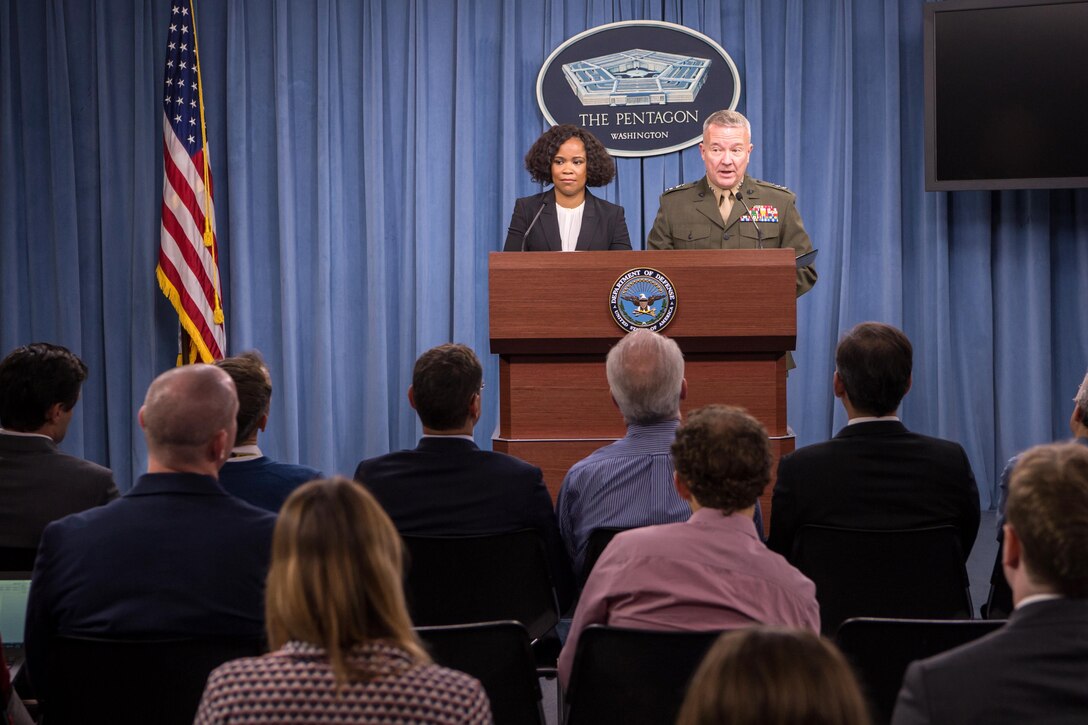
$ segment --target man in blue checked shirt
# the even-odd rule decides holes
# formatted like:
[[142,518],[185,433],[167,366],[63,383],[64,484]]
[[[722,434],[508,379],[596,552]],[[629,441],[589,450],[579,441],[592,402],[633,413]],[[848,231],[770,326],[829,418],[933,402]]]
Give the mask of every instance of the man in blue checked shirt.
[[[564,478],[556,505],[561,535],[574,564],[575,573],[581,572],[589,536],[594,529],[606,527],[630,528],[686,521],[692,512],[675,490],[670,448],[680,421],[680,402],[687,394],[683,356],[676,342],[662,335],[646,330],[634,330],[612,348],[607,356],[606,371],[611,396],[624,418],[627,428],[625,438],[597,450],[574,465]],[[761,536],[762,516],[757,503],[754,525]]]

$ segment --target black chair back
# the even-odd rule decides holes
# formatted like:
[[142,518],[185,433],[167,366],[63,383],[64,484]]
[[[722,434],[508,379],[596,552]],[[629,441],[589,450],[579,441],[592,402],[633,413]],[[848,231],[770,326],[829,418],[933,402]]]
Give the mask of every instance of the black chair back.
[[198,639],[118,640],[75,637],[57,637],[50,648],[48,690],[40,695],[47,725],[148,725],[188,725],[192,723],[209,673],[220,664],[233,659],[261,654],[266,649],[263,640],[258,638],[236,639],[220,638]]
[[982,615],[984,619],[1006,619],[1013,610],[1013,600],[1011,588],[1006,579],[1002,563],[1003,559],[1003,548],[1004,542],[1003,537],[999,542],[991,577],[991,585],[986,603],[983,608]]
[[29,572],[33,570],[34,563],[37,551],[37,547],[0,547],[0,571],[7,571],[11,572],[24,571]]
[[418,626],[432,626],[508,620],[521,622],[535,641],[553,628],[559,619],[558,604],[549,572],[543,541],[535,530],[526,529],[510,533],[461,537],[403,536],[408,555],[405,591],[413,622]]
[[521,623],[514,621],[505,621],[435,627],[420,627],[416,630],[437,664],[467,673],[479,680],[487,692],[495,725],[544,725],[545,721],[542,704],[542,695],[528,633]]
[[600,556],[616,534],[629,529],[626,527],[603,527],[594,529],[590,534],[583,559],[583,564],[580,574],[579,586],[584,586],[593,567]]
[[664,632],[591,625],[580,634],[565,698],[566,725],[656,725],[675,722],[692,676],[720,632]]
[[852,618],[842,624],[836,636],[836,642],[853,666],[869,701],[875,724],[889,722],[907,667],[912,661],[929,657],[965,644],[996,630],[1006,623],[1002,620],[939,620]]
[[813,525],[805,525],[799,530],[791,562],[814,582],[821,613],[822,634],[832,636],[842,622],[851,617],[877,617],[947,619],[972,618],[973,612],[967,574],[956,527],[944,526],[902,530],[865,530]]

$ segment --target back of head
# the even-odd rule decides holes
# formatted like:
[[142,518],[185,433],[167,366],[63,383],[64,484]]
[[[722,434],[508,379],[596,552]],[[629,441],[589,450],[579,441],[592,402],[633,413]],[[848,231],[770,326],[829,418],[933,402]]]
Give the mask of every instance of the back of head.
[[1074,399],[1075,407],[1080,411],[1081,419],[1088,426],[1088,373],[1086,373]]
[[646,330],[633,330],[611,348],[607,356],[606,372],[611,394],[618,406],[627,424],[649,424],[679,418],[681,392],[684,376],[684,363],[683,356],[676,342],[662,335]]
[[253,350],[217,361],[215,365],[226,372],[234,382],[239,402],[237,417],[237,432],[234,445],[241,445],[255,434],[261,419],[269,410],[272,387],[270,374],[259,352]]
[[671,450],[675,471],[701,506],[716,509],[728,514],[753,506],[769,481],[773,458],[769,440],[765,430],[759,422],[740,408],[721,405],[710,405],[690,413],[678,428]]
[[831,725],[866,725],[869,721],[866,706],[849,665],[832,643],[808,631],[757,627],[724,633],[708,653],[694,676],[677,721],[678,725]]
[[895,412],[910,386],[912,370],[912,345],[904,333],[893,326],[877,322],[866,322],[858,324],[842,336],[836,350],[836,369],[854,408],[860,412],[875,416],[889,415]]
[[742,114],[734,110],[720,110],[710,114],[704,121],[703,128],[704,135],[711,126],[717,126],[727,128],[744,128],[749,138],[751,138],[751,126],[749,120]]
[[212,365],[196,364],[172,369],[158,376],[149,386],[142,411],[142,421],[149,452],[159,460],[179,470],[184,470],[186,464],[200,459],[206,446],[223,430],[229,433],[228,445],[235,438],[238,401],[233,382],[225,372]]
[[1021,542],[1021,557],[1030,579],[1049,590],[1071,598],[1088,598],[1088,468],[1088,447],[1074,443],[1037,446],[1021,455],[1011,475],[1006,513],[1008,524]]
[[0,363],[0,426],[13,431],[28,432],[37,430],[47,423],[47,412],[52,405],[60,403],[65,411],[72,410],[78,399],[82,382],[86,379],[88,370],[81,359],[64,347],[47,343],[34,343],[14,349]]
[[402,544],[394,525],[373,496],[360,485],[341,477],[307,482],[291,494],[280,511],[273,538],[271,566],[266,589],[266,622],[271,646],[276,649],[291,639],[323,647],[328,653],[338,680],[366,679],[378,673],[353,671],[345,658],[351,647],[379,640],[389,641],[408,651],[419,662],[429,661],[416,637],[406,609],[402,586]]
[[451,430],[463,426],[468,418],[473,397],[481,390],[483,376],[481,364],[472,349],[462,344],[447,343],[428,350],[417,359],[413,370],[412,385],[415,408],[423,425],[431,430]]

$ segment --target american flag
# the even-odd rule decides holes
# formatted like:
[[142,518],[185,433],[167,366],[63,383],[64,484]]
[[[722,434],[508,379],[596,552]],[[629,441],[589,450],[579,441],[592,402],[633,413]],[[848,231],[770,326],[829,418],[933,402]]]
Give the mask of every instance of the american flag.
[[204,112],[192,4],[177,2],[171,8],[163,97],[163,135],[164,173],[160,251],[156,275],[163,293],[169,298],[178,314],[180,324],[189,339],[188,349],[181,349],[178,362],[211,361],[223,358],[226,345],[219,273],[210,164],[203,116]]

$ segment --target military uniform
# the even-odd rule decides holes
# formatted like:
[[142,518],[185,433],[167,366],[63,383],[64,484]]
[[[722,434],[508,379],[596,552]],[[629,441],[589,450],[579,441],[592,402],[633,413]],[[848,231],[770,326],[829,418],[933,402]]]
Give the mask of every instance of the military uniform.
[[[706,177],[697,181],[668,189],[660,197],[659,210],[647,241],[648,247],[654,249],[754,249],[760,246],[760,234],[763,247],[792,247],[798,256],[811,251],[812,246],[795,205],[795,195],[786,188],[745,175],[739,191],[745,203],[734,202],[728,221],[723,221],[714,194]],[[797,269],[796,292],[798,297],[812,288],[817,278],[816,270],[810,265]],[[753,223],[743,205],[750,207],[755,218]]]

